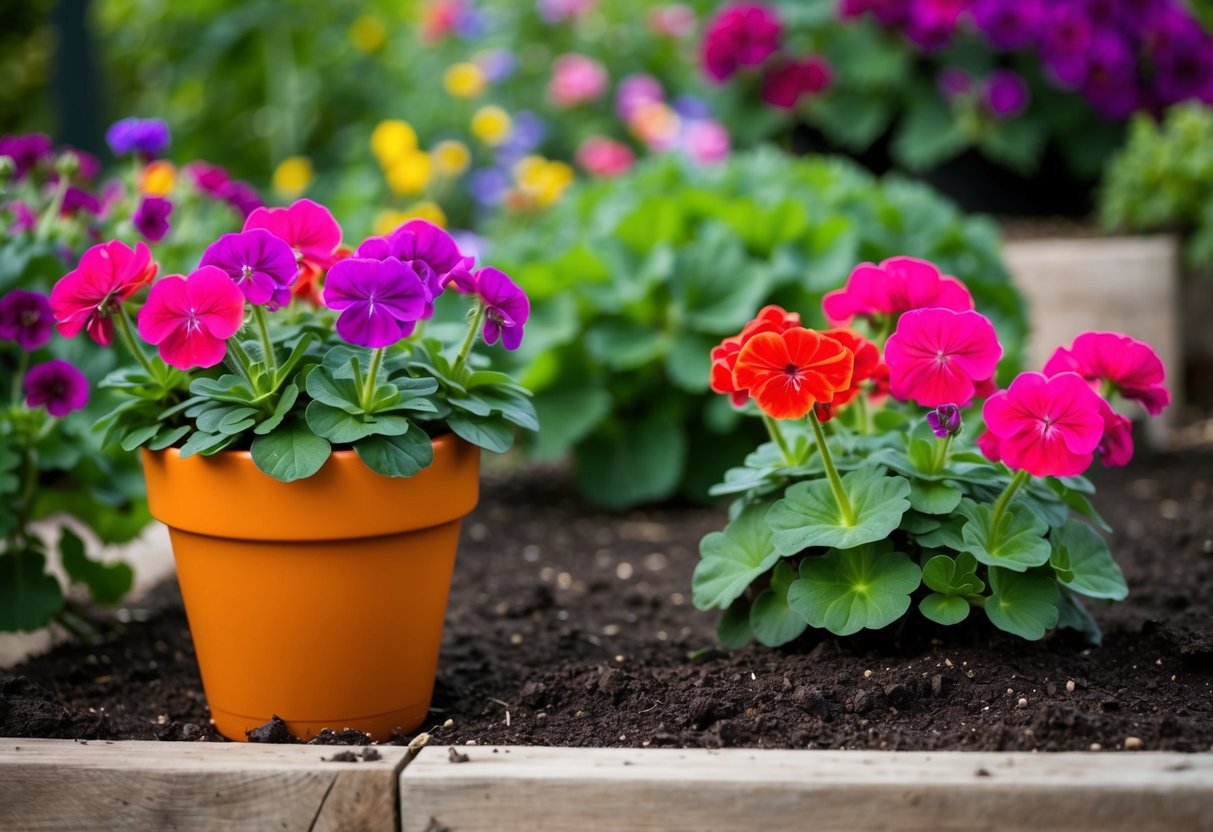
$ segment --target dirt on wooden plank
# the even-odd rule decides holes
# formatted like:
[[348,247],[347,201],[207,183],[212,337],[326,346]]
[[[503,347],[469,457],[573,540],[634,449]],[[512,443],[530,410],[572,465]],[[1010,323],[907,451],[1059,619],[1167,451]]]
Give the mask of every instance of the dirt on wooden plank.
[[[1137,459],[1128,469],[1098,472],[1097,508],[1118,528],[1111,545],[1133,593],[1126,603],[1093,608],[1106,634],[1099,648],[1063,631],[1034,644],[995,631],[979,613],[953,629],[930,625],[915,614],[887,631],[840,639],[813,633],[780,650],[750,647],[729,653],[716,648],[713,618],[690,605],[690,581],[700,536],[724,523],[724,507],[667,507],[612,516],[581,503],[558,471],[542,470],[486,481],[481,505],[464,526],[433,707],[431,743],[539,745],[1010,750],[1210,750],[1213,746],[1213,448]],[[67,645],[0,674],[0,736],[223,741],[211,728],[179,594],[171,581],[123,612],[112,637],[100,646]],[[365,734],[323,735],[320,742],[363,744]],[[266,738],[285,739],[270,725]]]

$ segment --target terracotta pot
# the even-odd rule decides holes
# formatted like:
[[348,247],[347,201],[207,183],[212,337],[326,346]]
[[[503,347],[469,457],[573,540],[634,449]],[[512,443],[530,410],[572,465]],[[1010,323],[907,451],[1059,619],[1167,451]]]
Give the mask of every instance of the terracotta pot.
[[449,434],[434,440],[434,464],[412,478],[386,478],[367,469],[352,451],[335,452],[314,477],[281,484],[257,469],[247,451],[181,459],[176,449],[143,454],[151,514],[169,527],[179,581],[208,701],[217,730],[229,739],[245,741],[247,731],[279,714],[295,736],[306,739],[325,729],[357,728],[383,740],[395,727],[406,733],[421,724],[429,708],[461,521],[478,501],[479,449]]

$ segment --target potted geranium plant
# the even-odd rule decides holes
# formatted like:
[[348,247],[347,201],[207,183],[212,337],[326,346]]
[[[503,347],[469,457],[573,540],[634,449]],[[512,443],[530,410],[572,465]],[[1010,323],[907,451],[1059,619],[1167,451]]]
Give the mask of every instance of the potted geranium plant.
[[[505,375],[484,369],[472,351],[477,337],[517,349],[529,314],[529,300],[507,276],[494,268],[476,268],[444,230],[422,220],[407,221],[388,236],[366,239],[352,252],[342,248],[342,229],[326,207],[302,199],[288,208],[260,209],[250,214],[241,233],[224,235],[207,248],[191,274],[160,277],[148,247],[109,242],[93,247],[56,286],[49,301],[61,333],[123,340],[135,360],[104,380],[123,400],[97,427],[128,451],[142,448],[150,511],[170,528],[182,593],[216,729],[233,740],[278,714],[300,738],[351,726],[381,738],[420,725],[429,707],[460,521],[477,503],[479,449],[507,450],[515,426],[538,428],[527,392]],[[453,346],[421,330],[447,289],[466,295],[473,302],[466,332]]]
[[1137,401],[1153,416],[1170,402],[1162,363],[1147,345],[1117,333],[1087,332],[1053,354],[1041,371],[1022,372],[1002,391],[992,383],[1002,351],[994,325],[976,310],[967,287],[923,260],[897,258],[855,268],[844,288],[825,295],[824,313],[837,328],[819,332],[801,326],[798,316],[773,305],[713,351],[712,388],[762,416],[772,438],[726,477],[715,493],[737,495],[726,529],[705,536],[693,588],[697,608],[726,610],[719,633],[728,646],[754,639],[771,646],[787,643],[812,626],[840,636],[888,626],[902,617],[916,600],[921,615],[941,625],[956,625],[979,607],[994,626],[1027,639],[1038,639],[1056,626],[1075,627],[1098,641],[1098,629],[1079,599],[1124,599],[1128,589],[1100,531],[1111,531],[1087,499],[1094,489],[1083,475],[1097,454],[1105,465],[1124,465],[1133,455],[1130,421],[1111,407],[1118,399]]

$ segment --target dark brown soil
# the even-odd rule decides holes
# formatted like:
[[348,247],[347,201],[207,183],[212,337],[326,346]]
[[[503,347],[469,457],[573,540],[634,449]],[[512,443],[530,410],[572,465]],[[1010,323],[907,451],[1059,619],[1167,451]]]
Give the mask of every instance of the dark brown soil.
[[[1134,736],[1149,750],[1205,751],[1213,745],[1213,449],[1136,460],[1128,470],[1101,472],[1098,506],[1120,529],[1112,544],[1133,590],[1129,602],[1093,610],[1105,630],[1104,644],[1096,649],[1065,633],[1031,644],[996,632],[977,617],[955,629],[928,628],[916,615],[906,626],[850,639],[809,637],[781,651],[752,647],[728,654],[714,648],[714,619],[691,608],[689,585],[700,536],[723,523],[723,508],[667,508],[613,517],[583,506],[560,476],[546,470],[486,482],[482,505],[465,526],[432,715],[434,743],[590,746],[727,746],[824,748],[1114,750]],[[123,614],[123,633],[99,646],[67,645],[8,672],[14,677],[0,680],[0,735],[78,738],[218,739],[211,729],[176,585],[169,584]],[[351,731],[321,738],[332,745],[367,740]],[[282,739],[270,724],[267,739]]]

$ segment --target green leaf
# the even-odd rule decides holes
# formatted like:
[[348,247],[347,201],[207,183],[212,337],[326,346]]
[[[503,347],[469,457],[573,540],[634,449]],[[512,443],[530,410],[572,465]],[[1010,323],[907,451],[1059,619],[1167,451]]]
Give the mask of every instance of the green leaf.
[[251,444],[251,457],[260,470],[282,482],[288,482],[312,476],[324,465],[330,455],[331,447],[328,441],[316,435],[304,424],[297,422],[288,422],[270,433],[256,438]]
[[1082,478],[1064,478],[1061,482],[1053,478],[1044,479],[1045,484],[1058,495],[1065,504],[1073,511],[1090,520],[1098,527],[1108,533],[1112,533],[1113,529],[1095,510],[1088,499],[1079,489],[1068,487],[1066,482],[1093,489],[1089,482]]
[[1061,596],[1057,584],[1051,574],[1035,570],[1031,572],[1021,572],[992,567],[989,572],[991,587],[994,593],[985,600],[985,609],[988,619],[998,628],[1029,640],[1039,640],[1049,630],[1056,626],[1059,614],[1057,604]]
[[162,450],[173,445],[193,429],[188,425],[184,425],[171,429],[165,428],[160,431],[154,439],[147,444],[147,448],[152,451]]
[[932,92],[912,97],[908,111],[901,119],[892,143],[892,153],[910,171],[920,171],[936,167],[965,148],[967,141],[956,125],[956,121],[947,102]]
[[1064,550],[1068,557],[1068,570],[1073,576],[1068,580],[1062,579],[1066,586],[1073,591],[1088,597],[1120,601],[1127,597],[1128,589],[1122,572],[1113,559],[1106,541],[1095,530],[1073,517],[1062,528],[1052,530],[1051,537],[1054,551]]
[[943,594],[962,595],[979,594],[984,591],[985,585],[976,575],[977,562],[971,553],[963,552],[954,559],[945,555],[938,555],[931,558],[923,568],[923,583],[931,589]]
[[959,504],[963,496],[961,489],[949,483],[917,479],[912,479],[909,500],[913,509],[924,514],[935,515],[946,515],[952,513]]
[[131,452],[140,447],[158,433],[160,429],[159,423],[133,429],[124,436],[120,444],[124,451]]
[[909,480],[899,476],[886,476],[881,468],[864,468],[843,475],[841,481],[854,513],[854,522],[847,522],[826,478],[797,483],[788,488],[783,499],[776,503],[768,516],[768,522],[775,533],[773,541],[782,553],[792,555],[810,547],[830,547],[846,549],[886,539],[897,529],[904,514],[911,506],[907,498],[911,488]]
[[502,453],[510,449],[514,440],[514,428],[498,417],[478,417],[454,412],[446,419],[452,431],[467,441],[493,452]]
[[217,451],[234,441],[234,437],[220,434],[213,434],[200,431],[194,431],[179,450],[180,458],[184,459],[197,454],[207,455]]
[[0,631],[32,631],[42,628],[63,608],[64,598],[59,582],[45,571],[46,561],[42,553],[29,550],[0,552]]
[[366,412],[361,403],[361,394],[352,378],[334,378],[326,367],[318,367],[308,374],[306,384],[307,393],[314,400],[330,407],[342,410],[349,414],[358,415]]
[[365,465],[372,470],[382,475],[390,477],[411,477],[431,464],[433,460],[433,444],[429,436],[419,428],[415,426],[404,434],[399,436],[374,436],[363,439],[354,444],[354,449]]
[[723,647],[731,650],[743,648],[754,637],[750,628],[750,602],[744,598],[738,598],[722,615],[717,626],[717,636]]
[[717,221],[703,224],[695,243],[678,252],[669,288],[671,297],[687,327],[708,335],[729,334],[740,329],[749,319],[765,297],[769,278],[765,269],[747,258],[742,244],[728,227]]
[[676,334],[666,357],[666,371],[671,381],[681,389],[694,394],[708,391],[711,363],[711,349],[717,343],[715,339],[692,332],[683,331]]
[[528,431],[538,431],[540,426],[535,407],[528,394],[509,388],[485,388],[481,387],[474,393],[490,406],[491,411],[497,412],[508,421]]
[[608,508],[619,509],[669,497],[678,486],[684,471],[687,439],[682,424],[654,411],[639,422],[624,426],[608,423],[603,429],[588,438],[576,448],[574,459],[576,484],[592,502]]
[[968,617],[971,607],[967,600],[959,596],[933,592],[922,599],[919,604],[919,610],[924,617],[939,624],[946,626],[954,625],[963,621]]
[[325,439],[334,444],[347,444],[356,442],[366,437],[376,435],[394,436],[406,433],[409,427],[409,420],[405,416],[389,414],[356,415],[318,401],[313,401],[306,407],[305,416],[307,425],[316,435]]
[[803,617],[791,609],[788,603],[788,590],[797,577],[794,567],[787,560],[780,560],[775,567],[770,586],[756,597],[750,611],[750,627],[754,637],[758,642],[768,647],[779,647],[794,640],[804,632],[808,625]]
[[535,395],[534,404],[538,418],[544,429],[534,438],[534,456],[544,460],[555,459],[589,434],[609,414],[611,406],[611,396],[606,390],[592,387],[550,389]]
[[880,629],[899,619],[910,608],[910,595],[920,584],[921,570],[907,555],[894,551],[888,543],[872,543],[846,550],[833,549],[823,556],[803,558],[800,567],[800,578],[791,585],[788,594],[788,604],[813,627],[823,628],[838,636],[850,635],[862,629]]
[[1058,606],[1058,627],[1074,629],[1084,635],[1090,643],[1097,646],[1102,643],[1102,634],[1098,624],[1091,616],[1082,603],[1081,599],[1073,593],[1063,588]]
[[104,563],[90,559],[86,553],[83,541],[67,527],[62,527],[59,545],[61,561],[68,576],[72,582],[83,583],[88,587],[91,599],[96,603],[104,605],[117,604],[133,587],[134,575],[132,568],[125,562]]
[[300,392],[297,383],[291,382],[284,387],[281,391],[278,402],[272,414],[257,424],[253,432],[258,435],[265,435],[277,428],[287,416],[297,400]]
[[599,363],[614,370],[626,370],[635,369],[658,359],[667,351],[667,337],[662,331],[627,320],[608,320],[594,326],[585,334],[584,343],[591,356]]
[[972,553],[982,563],[1020,572],[1047,563],[1052,549],[1046,539],[1048,528],[1045,522],[1026,509],[1007,509],[999,520],[997,528],[992,527],[993,507],[988,505],[976,505],[969,510],[969,519],[962,531],[964,549]]
[[765,521],[770,503],[750,505],[721,532],[710,532],[700,542],[701,559],[694,571],[692,579],[692,601],[697,610],[727,609],[755,580],[773,567],[782,557],[772,542],[772,533]]

